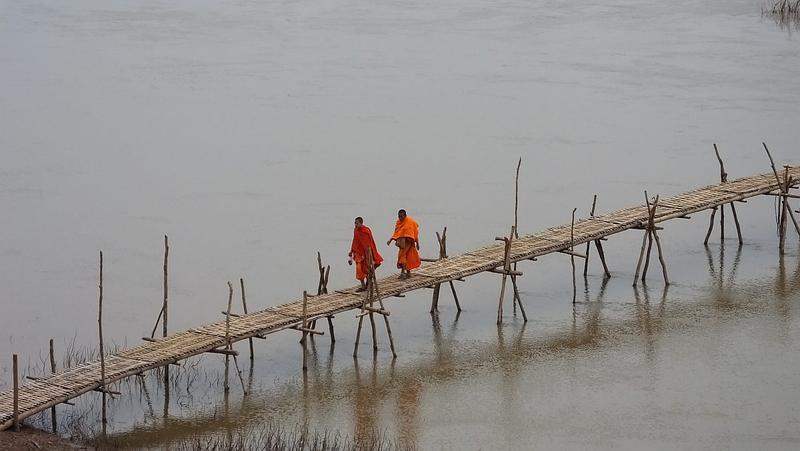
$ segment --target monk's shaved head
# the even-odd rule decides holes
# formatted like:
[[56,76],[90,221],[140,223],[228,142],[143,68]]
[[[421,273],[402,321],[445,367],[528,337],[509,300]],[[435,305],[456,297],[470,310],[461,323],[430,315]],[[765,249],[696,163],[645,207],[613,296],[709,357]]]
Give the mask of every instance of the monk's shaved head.
[[406,210],[404,209],[400,209],[398,212],[398,217],[403,218],[407,216]]
[[355,223],[359,225],[362,224],[363,224],[363,218],[359,216],[355,218]]

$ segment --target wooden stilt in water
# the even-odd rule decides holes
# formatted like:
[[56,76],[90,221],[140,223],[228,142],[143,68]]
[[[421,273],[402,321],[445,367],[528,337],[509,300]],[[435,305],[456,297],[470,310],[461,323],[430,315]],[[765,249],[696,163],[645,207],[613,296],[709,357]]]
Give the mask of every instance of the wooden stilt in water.
[[308,325],[307,322],[307,304],[308,296],[306,290],[303,293],[302,320],[302,340],[301,338],[303,357],[303,363],[302,367],[304,374],[307,370],[307,340],[306,340],[308,332],[306,330]]
[[[787,225],[787,218],[789,210],[787,198],[783,196],[780,198],[782,203],[779,224],[779,251],[782,256],[785,252],[785,245]],[[788,190],[788,171],[789,167],[785,166],[783,185],[781,191],[785,194]]]
[[335,343],[335,335],[333,321],[334,316],[332,315],[326,317],[328,322],[329,329],[329,333],[331,338],[331,343]]
[[[364,317],[368,315],[372,319],[376,313],[383,316],[388,336],[393,357],[397,357],[393,340],[390,324],[388,320],[390,313],[385,307],[382,301],[375,273],[375,265],[371,250],[367,249],[367,256],[368,271],[367,280],[367,288],[362,303],[361,311],[358,315],[359,321],[353,358],[357,358],[358,344]],[[377,353],[377,340],[374,332],[375,328],[373,326],[373,352]],[[375,308],[374,304],[377,299],[380,308]]]
[[574,208],[572,212],[571,218],[570,239],[570,250],[571,252],[570,257],[572,269],[573,294],[572,303],[575,304],[577,297],[576,270],[575,266],[574,245],[574,231],[575,213],[578,208]]
[[706,236],[704,240],[704,245],[707,245],[714,226],[714,221],[717,210],[717,207],[714,207],[711,213],[709,227]]
[[17,354],[13,354],[12,358],[13,386],[13,429],[16,433],[20,431],[19,413],[19,379],[18,358]]
[[611,277],[611,274],[607,265],[604,252],[601,241],[599,239],[595,241],[595,245],[603,267],[604,269],[604,279],[607,279]]
[[649,263],[649,257],[651,250],[653,241],[655,241],[661,266],[665,284],[669,284],[665,260],[664,261],[661,243],[657,231],[660,228],[655,226],[655,216],[660,196],[656,196],[652,206],[645,190],[646,204],[648,211],[648,216],[647,223],[644,227],[645,231],[634,277],[633,286],[636,288],[645,252],[645,246],[649,239],[647,250],[647,261],[645,264],[645,269],[642,273],[642,281],[645,281],[646,270]]
[[[246,298],[245,289],[243,278],[240,278],[241,297],[243,310],[244,314],[248,314],[248,310],[246,302]],[[249,338],[250,361],[254,361],[254,350],[253,339]]]
[[[650,257],[653,243],[653,237],[651,231],[649,219],[648,220],[648,225],[645,232],[648,240],[647,251],[646,249],[645,257],[644,266],[642,270],[642,274],[641,278],[642,282],[645,282],[647,273],[649,266]],[[651,206],[646,190],[645,192],[646,205],[648,210],[648,216],[651,211]]]
[[[586,245],[585,254],[586,257],[584,262],[584,266],[583,275],[585,279],[588,274],[589,257],[590,253],[590,247],[591,243],[587,241]],[[597,195],[594,193],[592,205],[590,213],[590,218],[595,216],[595,212],[597,198]]]
[[516,228],[512,225],[511,231],[508,238],[503,237],[499,237],[495,240],[501,240],[505,242],[504,253],[504,262],[502,274],[501,290],[499,298],[497,317],[497,324],[502,324],[503,308],[503,302],[507,279],[508,276],[511,270],[510,259],[510,254],[511,244],[516,232]]
[[741,231],[741,227],[739,222],[737,213],[735,208],[735,204],[732,202],[729,204],[731,209],[734,220],[735,225],[737,231],[738,241],[740,245],[743,244],[743,240]]
[[[229,351],[232,349],[230,338],[230,322],[232,302],[233,292],[232,284],[228,280],[229,295],[226,312],[225,344],[225,349]],[[230,391],[229,380],[229,363],[230,355],[225,353],[224,383],[224,392],[226,393]]]
[[[444,227],[442,233],[436,232],[436,236],[439,247],[439,253],[437,261],[448,258],[446,245],[447,235],[446,236],[447,227]],[[434,313],[438,312],[438,303],[442,284],[435,284],[432,299],[430,313]],[[449,283],[450,287],[453,294],[455,303],[460,313],[461,309],[454,285],[451,280]]]
[[105,433],[107,422],[106,399],[106,390],[105,368],[104,347],[102,325],[103,284],[103,254],[100,250],[99,289],[98,328],[101,377],[102,401],[101,418],[103,429],[103,436]]
[[[54,340],[51,338],[49,341],[49,355],[51,374],[56,374],[56,365],[54,351]],[[51,420],[52,432],[57,434],[57,427],[56,408],[54,405],[51,409]]]

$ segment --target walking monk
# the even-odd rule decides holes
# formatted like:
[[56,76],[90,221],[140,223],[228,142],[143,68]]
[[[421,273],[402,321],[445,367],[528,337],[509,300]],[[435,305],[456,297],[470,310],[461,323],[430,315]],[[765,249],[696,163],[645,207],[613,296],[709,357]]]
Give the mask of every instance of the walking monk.
[[391,238],[386,242],[389,246],[393,240],[398,248],[397,266],[401,271],[400,278],[405,279],[411,277],[411,270],[421,266],[421,260],[418,252],[419,248],[419,225],[413,218],[408,217],[405,210],[401,209],[398,213],[398,219],[395,226],[395,231]]
[[363,217],[356,217],[354,223],[355,225],[353,238],[349,255],[350,258],[348,262],[351,266],[354,260],[356,264],[356,278],[360,281],[361,287],[355,291],[364,291],[366,287],[365,279],[369,273],[367,253],[369,249],[371,251],[374,265],[377,268],[383,260],[377,249],[371,230],[367,226],[363,225]]

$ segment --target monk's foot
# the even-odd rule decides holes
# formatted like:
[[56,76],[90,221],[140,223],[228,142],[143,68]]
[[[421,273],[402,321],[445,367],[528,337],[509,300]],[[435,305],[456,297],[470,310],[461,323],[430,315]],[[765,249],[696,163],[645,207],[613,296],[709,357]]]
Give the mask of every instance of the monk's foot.
[[362,286],[358,288],[354,291],[358,292],[362,292],[366,290],[367,288],[366,286]]

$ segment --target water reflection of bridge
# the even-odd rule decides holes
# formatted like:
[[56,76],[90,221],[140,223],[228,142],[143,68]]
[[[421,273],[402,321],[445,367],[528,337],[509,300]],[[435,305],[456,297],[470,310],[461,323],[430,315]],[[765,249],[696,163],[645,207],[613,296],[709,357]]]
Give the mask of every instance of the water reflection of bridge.
[[[377,360],[373,359],[366,364],[355,359],[352,370],[336,373],[333,369],[333,350],[313,349],[309,370],[300,387],[286,387],[281,394],[273,392],[262,396],[247,396],[233,406],[227,398],[213,410],[226,413],[186,419],[169,418],[139,425],[110,437],[113,441],[132,447],[157,447],[169,441],[180,441],[209,434],[232,433],[269,420],[269,411],[297,409],[298,401],[302,403],[301,414],[308,425],[313,412],[334,408],[337,400],[349,404],[353,437],[369,440],[381,424],[381,407],[394,404],[393,415],[398,442],[412,446],[417,443],[420,429],[420,405],[425,385],[443,384],[465,377],[487,365],[500,366],[502,403],[512,407],[522,392],[520,373],[525,367],[573,350],[617,346],[617,341],[608,339],[622,334],[640,337],[644,359],[653,364],[659,339],[668,329],[669,321],[693,322],[701,308],[725,315],[756,308],[734,292],[760,292],[777,302],[758,306],[759,310],[773,308],[787,328],[792,317],[788,300],[800,291],[800,258],[789,273],[782,258],[774,278],[746,285],[736,284],[736,276],[741,257],[741,246],[737,247],[729,268],[724,245],[717,254],[706,247],[709,280],[707,297],[699,300],[697,304],[667,309],[668,288],[634,288],[627,317],[616,320],[604,320],[603,316],[608,280],[604,280],[593,294],[587,287],[583,301],[575,306],[570,324],[546,337],[526,337],[524,323],[497,328],[497,340],[464,348],[454,337],[458,330],[459,314],[448,324],[443,324],[437,315],[432,316],[432,355],[399,369],[393,361],[379,368]],[[504,409],[505,415],[514,415],[515,409]],[[704,323],[695,323],[693,327],[704,327]]]

